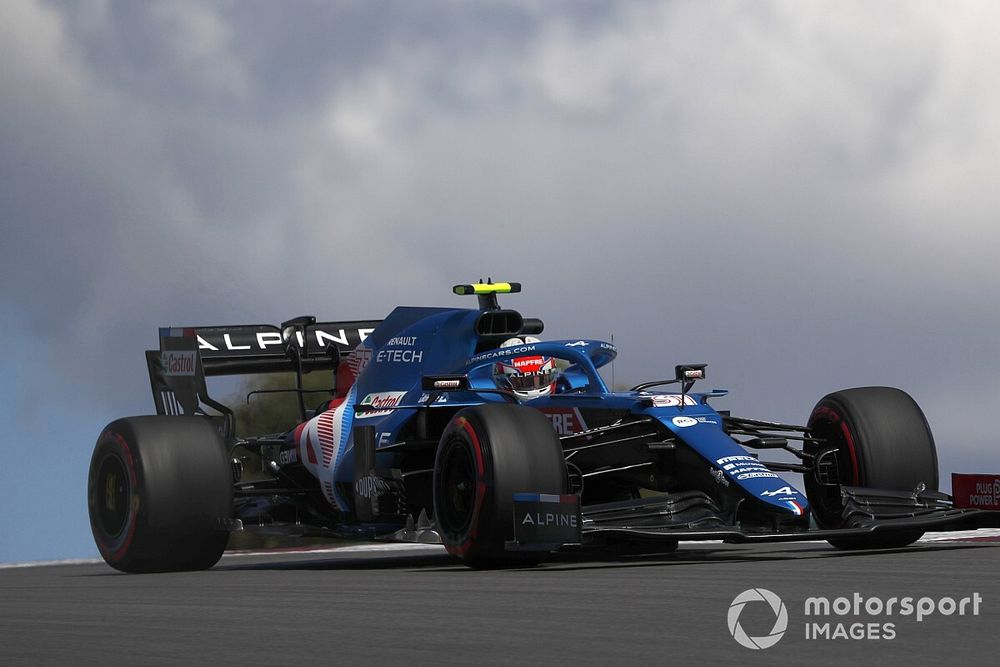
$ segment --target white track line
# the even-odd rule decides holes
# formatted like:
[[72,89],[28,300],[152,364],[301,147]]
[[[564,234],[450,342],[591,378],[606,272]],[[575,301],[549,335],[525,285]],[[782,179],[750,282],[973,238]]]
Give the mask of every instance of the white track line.
[[223,558],[239,557],[244,556],[287,555],[302,553],[307,554],[371,553],[398,552],[415,551],[445,553],[444,547],[439,544],[413,543],[373,543],[347,546],[331,547],[308,547],[272,550],[244,551],[236,551],[224,553]]
[[978,540],[989,538],[991,541],[1000,538],[1000,529],[981,529],[977,530],[944,532],[928,532],[921,538],[920,542],[936,542],[949,541]]
[[103,563],[104,561],[99,558],[90,558],[86,559],[45,560],[39,561],[12,563],[0,563],[0,570],[49,566],[68,565],[93,564]]

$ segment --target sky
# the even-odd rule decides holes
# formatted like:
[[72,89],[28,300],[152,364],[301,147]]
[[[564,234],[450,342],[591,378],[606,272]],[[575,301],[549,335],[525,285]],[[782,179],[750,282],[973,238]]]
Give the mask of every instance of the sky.
[[86,512],[86,476],[93,444],[103,425],[118,417],[153,412],[142,350],[157,347],[157,327],[281,321],[307,312],[328,320],[381,318],[396,305],[468,306],[449,287],[488,276],[525,285],[504,303],[545,321],[548,338],[615,338],[619,385],[670,376],[675,363],[708,362],[709,385],[733,392],[716,406],[746,416],[802,423],[824,393],[852,386],[901,386],[921,403],[936,437],[944,488],[950,472],[1000,472],[1000,451],[989,416],[1000,402],[1000,273],[994,259],[1000,247],[1000,43],[994,38],[1000,7],[993,2],[534,2],[265,2],[3,1],[0,7],[0,303],[6,341],[0,353],[0,483],[8,507],[0,515],[0,562],[96,556]]

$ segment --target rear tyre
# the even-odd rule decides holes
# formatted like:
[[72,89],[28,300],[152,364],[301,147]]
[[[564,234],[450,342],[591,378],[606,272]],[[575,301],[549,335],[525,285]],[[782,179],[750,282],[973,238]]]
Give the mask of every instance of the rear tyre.
[[[838,391],[825,396],[815,407],[807,424],[812,435],[825,441],[822,446],[807,446],[807,452],[814,454],[823,449],[835,448],[836,472],[840,485],[865,487],[897,491],[912,491],[922,484],[929,490],[938,490],[938,468],[935,444],[924,414],[912,397],[899,389],[888,387],[865,387]],[[805,485],[807,494],[818,522],[824,528],[844,528],[839,486],[821,484],[815,475],[805,475]],[[923,530],[915,529],[862,538],[836,538],[828,540],[837,549],[895,548],[905,546],[918,540],[923,534]]]
[[514,540],[513,494],[520,492],[563,494],[566,488],[566,469],[562,448],[549,420],[538,411],[524,406],[501,404],[489,404],[464,409],[456,414],[445,429],[437,449],[433,486],[435,523],[439,534],[448,552],[468,565],[480,568],[529,566],[540,563],[547,556],[546,552],[505,551],[505,542]]
[[233,486],[231,465],[221,438],[211,423],[203,417],[148,416],[120,419],[108,425],[97,440],[90,467],[88,485],[88,506],[92,531],[100,553],[107,563],[120,571],[133,573],[208,569],[220,559],[228,540],[228,523],[233,511]]

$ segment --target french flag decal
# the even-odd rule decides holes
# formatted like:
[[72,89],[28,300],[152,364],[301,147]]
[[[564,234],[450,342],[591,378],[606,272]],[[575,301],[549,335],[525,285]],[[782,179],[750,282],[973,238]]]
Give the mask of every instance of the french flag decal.
[[797,501],[791,500],[786,501],[786,502],[797,516],[801,516],[804,511],[801,505],[796,502]]
[[161,327],[159,330],[159,338],[172,337],[194,337],[196,333],[194,328],[179,328]]

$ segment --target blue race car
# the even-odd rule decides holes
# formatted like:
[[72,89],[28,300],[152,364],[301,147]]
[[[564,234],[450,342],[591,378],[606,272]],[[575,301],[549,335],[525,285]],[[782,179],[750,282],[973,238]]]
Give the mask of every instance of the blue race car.
[[[477,296],[478,309],[398,307],[383,320],[319,323],[305,316],[281,324],[160,329],[160,349],[146,352],[157,415],[115,420],[100,434],[90,466],[88,500],[92,531],[102,556],[112,567],[128,572],[205,569],[217,563],[233,530],[260,530],[442,543],[455,558],[475,568],[533,565],[558,549],[617,548],[668,550],[689,539],[741,542],[818,539],[843,549],[901,547],[916,541],[925,531],[1000,526],[1000,512],[958,508],[939,488],[935,443],[921,409],[905,392],[889,387],[854,388],[827,394],[802,426],[738,417],[710,406],[725,391],[694,392],[696,382],[705,378],[705,364],[677,364],[673,378],[643,383],[623,392],[610,391],[598,370],[618,355],[613,344],[589,339],[541,341],[542,321],[499,306],[497,294],[520,292],[519,283],[481,283],[455,286],[456,294]],[[284,432],[250,437],[236,432],[232,410],[208,396],[205,376],[294,372],[298,399],[301,421]],[[308,411],[303,373],[328,373],[329,388],[320,406]],[[246,480],[237,448],[260,458],[265,475]],[[771,449],[792,453],[794,462],[760,460]],[[805,492],[780,476],[800,472]]]

